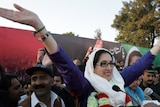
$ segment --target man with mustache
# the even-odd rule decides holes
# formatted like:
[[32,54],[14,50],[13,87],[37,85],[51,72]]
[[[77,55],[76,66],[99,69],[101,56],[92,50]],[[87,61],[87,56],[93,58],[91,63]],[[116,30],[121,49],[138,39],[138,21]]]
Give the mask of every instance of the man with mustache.
[[[20,106],[27,107],[65,107],[63,100],[59,98],[57,94],[52,91],[51,92],[51,87],[53,83],[53,78],[52,80],[53,74],[53,73],[50,68],[45,66],[41,64],[39,64],[34,67],[32,67],[26,70],[26,73],[30,76],[31,80],[31,84],[33,88],[33,92],[30,97],[29,97],[26,99],[21,103],[20,102]],[[59,106],[56,105],[58,104]]]
[[150,67],[146,69],[142,75],[142,77],[143,81],[141,82],[140,86],[144,92],[145,88],[150,87],[153,83],[154,82],[153,79],[154,75],[154,71],[152,67]]

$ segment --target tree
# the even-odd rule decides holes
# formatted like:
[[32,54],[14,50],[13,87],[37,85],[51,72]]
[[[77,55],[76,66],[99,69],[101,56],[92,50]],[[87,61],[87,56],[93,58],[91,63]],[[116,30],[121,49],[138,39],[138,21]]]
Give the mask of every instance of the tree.
[[80,35],[76,35],[72,32],[65,32],[67,33],[63,33],[62,35],[71,36],[78,36]]
[[119,15],[115,15],[115,18],[113,23],[111,26],[119,31],[119,33],[115,39],[115,41],[117,41],[121,43],[134,45],[141,46],[149,48],[153,46],[154,40],[156,36],[160,36],[160,14],[159,7],[160,1],[158,0],[134,0],[136,1],[124,2],[123,1],[123,6],[124,6],[120,12],[119,11]]
[[102,34],[100,29],[96,29],[95,33],[96,33],[95,37],[93,38],[97,39],[101,39],[101,36]]

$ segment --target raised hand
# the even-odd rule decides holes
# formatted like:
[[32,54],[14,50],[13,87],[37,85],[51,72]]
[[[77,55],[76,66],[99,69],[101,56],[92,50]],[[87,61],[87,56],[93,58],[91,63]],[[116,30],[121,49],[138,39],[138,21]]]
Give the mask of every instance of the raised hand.
[[49,66],[53,64],[53,63],[50,58],[49,58],[47,54],[45,54],[42,60],[42,64],[46,66]]
[[35,28],[35,29],[39,29],[40,28],[38,27],[43,25],[39,18],[35,13],[24,8],[16,4],[14,4],[14,7],[19,11],[9,10],[11,9],[0,8],[0,16],[2,17],[10,20],[16,22],[27,25],[29,25]]
[[37,63],[42,63],[43,58],[45,54],[44,48],[39,48],[37,54]]

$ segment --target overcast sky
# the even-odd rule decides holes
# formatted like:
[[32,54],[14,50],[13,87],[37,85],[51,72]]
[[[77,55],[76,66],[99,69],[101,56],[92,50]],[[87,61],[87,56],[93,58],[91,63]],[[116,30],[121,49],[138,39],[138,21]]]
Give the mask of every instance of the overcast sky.
[[[68,32],[72,32],[76,35],[79,35],[79,37],[92,38],[94,38],[96,29],[100,29],[102,33],[102,39],[106,41],[110,41],[114,42],[114,38],[116,37],[117,33],[116,29],[112,28],[111,25],[112,24],[116,14],[118,14],[122,7],[122,1],[130,1],[128,0],[1,0],[0,3],[0,7],[6,7],[4,8],[14,9],[13,7],[13,3],[16,3],[29,10],[31,10],[38,14],[41,19],[45,25],[46,27],[50,32],[60,34]],[[17,28],[30,30],[34,30],[32,27],[26,26],[9,21],[2,18],[0,18],[0,26],[4,26]]]

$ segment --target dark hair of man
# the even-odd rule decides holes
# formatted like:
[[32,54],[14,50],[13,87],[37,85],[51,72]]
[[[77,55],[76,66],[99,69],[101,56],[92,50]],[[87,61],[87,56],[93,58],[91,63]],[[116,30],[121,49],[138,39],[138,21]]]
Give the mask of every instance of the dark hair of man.
[[95,68],[97,62],[98,62],[100,55],[104,53],[108,53],[112,58],[112,62],[113,60],[113,56],[111,55],[112,54],[105,50],[100,50],[96,52],[93,62],[93,67]]
[[61,79],[63,85],[64,81],[63,78],[59,72],[58,71],[55,75],[54,73],[54,76],[59,76]]
[[11,80],[14,78],[18,79],[17,78],[17,76],[15,75],[9,74],[5,74],[7,75],[3,75],[1,80],[0,83],[0,89],[7,90],[8,90],[11,85]]

